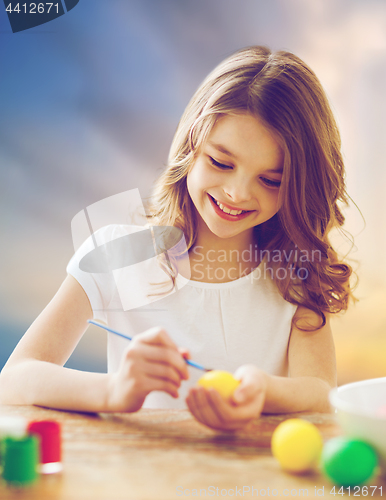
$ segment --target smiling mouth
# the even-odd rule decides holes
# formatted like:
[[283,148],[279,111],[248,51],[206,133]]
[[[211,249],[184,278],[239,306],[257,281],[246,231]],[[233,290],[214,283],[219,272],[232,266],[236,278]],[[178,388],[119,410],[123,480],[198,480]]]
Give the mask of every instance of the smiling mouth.
[[251,212],[252,211],[244,210],[236,210],[230,209],[226,207],[213,197],[214,196],[209,195],[212,199],[215,204],[216,202],[216,204],[222,212],[228,215],[234,215],[234,216],[243,214]]

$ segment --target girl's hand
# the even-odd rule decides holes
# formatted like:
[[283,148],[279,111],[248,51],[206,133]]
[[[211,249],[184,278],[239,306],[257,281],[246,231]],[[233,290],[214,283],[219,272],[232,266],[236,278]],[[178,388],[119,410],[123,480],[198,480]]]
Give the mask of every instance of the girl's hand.
[[186,402],[191,412],[196,419],[203,424],[214,429],[220,430],[231,431],[244,427],[252,420],[259,417],[262,411],[264,405],[267,387],[268,374],[252,365],[244,365],[237,370],[234,375],[236,379],[242,380],[229,401],[225,401],[216,390],[212,389],[208,390],[201,387],[197,387],[190,389]]
[[118,412],[133,412],[140,409],[147,395],[152,391],[165,391],[175,398],[178,398],[178,390],[182,379],[188,379],[189,375],[186,363],[183,358],[189,358],[189,353],[186,349],[178,348],[170,338],[164,329],[155,327],[134,337],[124,354],[118,372],[111,374],[109,382],[107,400],[107,411]]

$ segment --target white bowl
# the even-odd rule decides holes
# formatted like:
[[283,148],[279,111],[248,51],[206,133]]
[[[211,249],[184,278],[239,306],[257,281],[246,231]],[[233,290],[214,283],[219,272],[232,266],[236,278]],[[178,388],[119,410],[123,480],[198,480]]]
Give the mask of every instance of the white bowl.
[[336,409],[338,420],[345,434],[350,437],[361,439],[372,445],[377,452],[382,470],[382,474],[386,476],[386,416],[377,415],[378,408],[386,406],[386,377],[382,378],[370,379],[344,385],[330,391],[329,398],[331,405]]

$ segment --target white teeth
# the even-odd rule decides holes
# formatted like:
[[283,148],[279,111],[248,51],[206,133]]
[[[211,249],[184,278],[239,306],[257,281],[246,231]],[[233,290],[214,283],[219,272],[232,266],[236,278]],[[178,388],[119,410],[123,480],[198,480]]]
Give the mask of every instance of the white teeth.
[[244,212],[243,210],[238,211],[234,210],[231,210],[225,207],[219,202],[216,200],[215,200],[217,204],[223,212],[224,212],[231,215],[238,215]]

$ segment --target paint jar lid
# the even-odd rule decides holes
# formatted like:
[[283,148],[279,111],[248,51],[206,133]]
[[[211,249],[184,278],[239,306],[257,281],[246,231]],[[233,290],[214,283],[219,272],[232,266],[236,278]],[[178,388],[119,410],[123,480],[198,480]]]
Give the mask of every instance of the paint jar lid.
[[41,421],[33,421],[29,423],[28,428],[29,433],[38,435],[40,438],[40,462],[41,464],[61,462],[61,428],[58,422],[51,420],[43,420]]
[[39,437],[30,435],[19,438],[7,437],[3,440],[2,453],[3,451],[2,462],[3,468],[2,475],[4,480],[9,483],[16,486],[23,486],[34,482],[38,476],[37,470],[39,462]]
[[0,439],[7,437],[12,437],[19,438],[25,436],[27,433],[27,428],[28,422],[24,418],[16,416],[17,417],[5,416],[0,416]]

